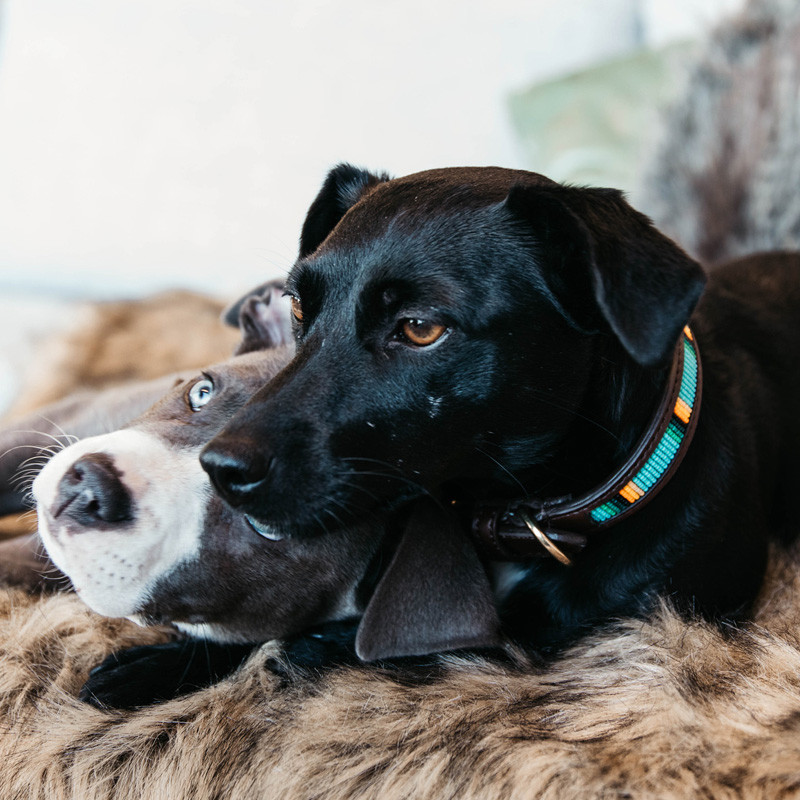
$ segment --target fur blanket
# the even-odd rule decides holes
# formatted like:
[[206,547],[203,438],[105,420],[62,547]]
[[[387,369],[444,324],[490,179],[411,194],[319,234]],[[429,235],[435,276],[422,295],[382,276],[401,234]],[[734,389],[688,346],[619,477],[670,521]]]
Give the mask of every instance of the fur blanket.
[[716,30],[690,74],[686,95],[666,114],[663,139],[646,177],[639,206],[654,218],[661,230],[675,238],[687,251],[708,265],[764,249],[800,249],[800,160],[797,155],[800,130],[800,6],[796,0],[749,0],[743,12]]
[[[75,699],[90,668],[115,649],[168,639],[171,633],[95,616],[73,595],[34,598],[17,591],[0,589],[0,796],[4,800],[182,800],[274,798],[414,798],[504,800],[515,797],[568,798],[768,798],[800,796],[800,549],[776,553],[752,623],[735,629],[679,620],[666,606],[652,621],[624,620],[582,642],[552,664],[537,664],[520,655],[508,666],[465,658],[442,658],[442,671],[422,679],[369,667],[332,670],[320,676],[275,674],[266,663],[280,657],[279,647],[268,643],[229,680],[190,696],[136,712],[102,712]],[[651,214],[695,253],[711,259],[765,245],[800,245],[796,191],[797,96],[800,26],[778,23],[775,8],[794,14],[795,0],[752,0],[749,17],[720,32],[695,77],[691,94],[677,110],[653,176]],[[753,130],[755,139],[737,138],[741,130]],[[61,396],[68,384],[57,384],[54,396]]]
[[90,667],[115,648],[162,639],[168,634],[94,616],[74,596],[64,595],[37,600],[19,593],[0,593],[0,711],[4,726],[0,744],[0,798],[50,800],[256,798],[473,798],[505,800],[512,797],[568,798],[777,798],[800,794],[800,600],[799,554],[776,553],[753,625],[719,630],[705,623],[680,621],[665,607],[653,622],[625,621],[581,644],[547,667],[524,661],[504,667],[474,659],[447,658],[441,676],[410,682],[402,674],[368,668],[339,669],[317,677],[276,678],[263,663],[280,655],[274,645],[266,645],[233,678],[193,695],[137,712],[101,712],[74,699]]

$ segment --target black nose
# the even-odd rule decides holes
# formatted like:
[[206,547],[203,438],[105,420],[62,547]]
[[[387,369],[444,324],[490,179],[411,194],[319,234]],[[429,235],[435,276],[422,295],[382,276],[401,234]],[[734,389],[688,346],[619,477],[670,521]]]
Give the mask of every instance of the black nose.
[[263,492],[270,471],[272,459],[266,451],[254,450],[251,441],[243,442],[237,439],[218,437],[201,451],[200,462],[219,494],[231,505],[238,508],[246,505]]
[[119,523],[133,520],[131,496],[121,480],[121,474],[115,466],[112,458],[102,452],[84,455],[72,465],[59,482],[57,491],[55,516],[64,515],[84,526],[95,526],[99,523]]

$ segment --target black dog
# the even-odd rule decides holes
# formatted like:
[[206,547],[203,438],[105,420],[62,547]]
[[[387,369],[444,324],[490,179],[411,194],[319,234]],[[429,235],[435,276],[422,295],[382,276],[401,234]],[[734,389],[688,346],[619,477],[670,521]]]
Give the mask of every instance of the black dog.
[[[477,613],[472,636],[448,627],[449,616],[470,603],[460,571],[437,563],[441,529],[477,530],[500,600],[503,632],[534,647],[558,647],[613,616],[647,613],[658,593],[709,616],[737,614],[747,608],[762,580],[769,534],[783,531],[789,518],[788,490],[798,485],[800,373],[800,257],[783,253],[750,258],[713,272],[698,305],[706,278],[698,265],[613,190],[564,187],[536,174],[493,168],[435,170],[393,180],[343,165],[333,169],[304,221],[299,259],[289,276],[298,347],[294,361],[244,407],[202,453],[202,464],[228,503],[297,537],[320,535],[366,517],[400,516],[430,494],[429,533],[398,551],[384,578],[397,617],[390,636],[356,642],[362,659],[401,655],[498,641],[494,619]],[[483,603],[489,584],[478,580],[469,590]],[[420,634],[414,620],[427,613],[427,628]],[[464,555],[465,570],[475,579],[474,562]]]

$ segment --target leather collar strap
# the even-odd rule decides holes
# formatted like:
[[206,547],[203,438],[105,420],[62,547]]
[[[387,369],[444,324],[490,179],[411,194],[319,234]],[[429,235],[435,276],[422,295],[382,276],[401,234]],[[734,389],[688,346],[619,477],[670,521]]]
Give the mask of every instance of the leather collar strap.
[[628,459],[612,477],[600,486],[577,498],[569,496],[542,500],[528,499],[503,505],[485,505],[477,509],[472,522],[472,533],[483,553],[493,559],[515,561],[550,555],[568,566],[573,556],[584,549],[592,533],[603,530],[627,517],[650,501],[674,474],[688,449],[698,421],[702,391],[702,372],[699,352],[692,332],[686,327],[676,347],[666,391],[656,414]]

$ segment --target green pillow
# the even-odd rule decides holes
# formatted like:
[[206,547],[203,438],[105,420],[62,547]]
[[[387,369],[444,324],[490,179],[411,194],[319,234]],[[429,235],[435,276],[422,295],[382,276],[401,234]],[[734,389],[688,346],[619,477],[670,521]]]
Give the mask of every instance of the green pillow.
[[659,128],[659,111],[676,97],[681,87],[682,68],[693,47],[692,43],[680,42],[658,50],[642,50],[557,79],[538,84],[510,97],[510,109],[513,125],[522,145],[527,168],[559,181],[622,188],[630,191],[638,186],[641,165]]

